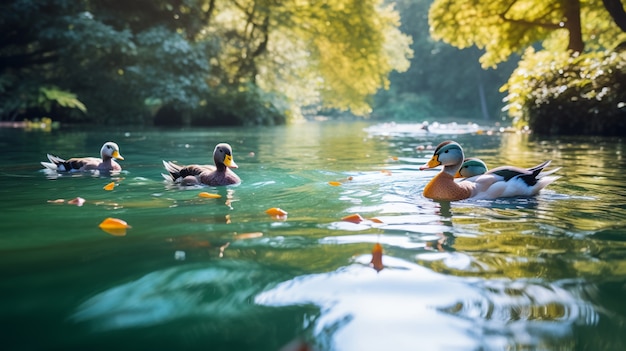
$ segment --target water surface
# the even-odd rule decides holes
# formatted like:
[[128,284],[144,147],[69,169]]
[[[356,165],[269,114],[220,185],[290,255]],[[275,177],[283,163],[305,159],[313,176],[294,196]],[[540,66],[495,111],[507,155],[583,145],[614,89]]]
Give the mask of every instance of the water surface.
[[[103,349],[277,350],[294,339],[301,339],[321,350],[497,350],[524,349],[559,350],[620,350],[625,348],[626,294],[626,164],[622,139],[584,138],[544,138],[507,133],[487,133],[475,126],[422,129],[418,126],[353,123],[321,123],[275,127],[168,130],[120,128],[95,130],[63,129],[47,133],[0,128],[0,197],[0,274],[0,317],[4,350]],[[440,141],[451,138],[463,144],[467,156],[481,157],[492,167],[508,163],[528,168],[550,158],[562,177],[536,197],[486,201],[436,202],[423,198],[420,192],[437,170],[418,171]],[[242,185],[181,189],[164,184],[162,160],[190,163],[210,163],[210,154],[218,141],[232,144]],[[40,168],[47,152],[61,156],[96,156],[104,140],[116,141],[121,147],[123,172],[114,176],[65,175],[51,179]],[[109,235],[97,227],[107,217],[122,218],[132,226],[124,236]],[[375,243],[382,244],[384,269],[377,271],[370,264]],[[289,211],[285,219],[272,218],[264,212],[273,206]],[[83,207],[48,201],[84,197]],[[359,223],[341,221],[343,217],[357,213],[369,220]],[[220,199],[199,198],[202,190],[222,195]],[[102,190],[112,180],[117,185],[113,191]]]

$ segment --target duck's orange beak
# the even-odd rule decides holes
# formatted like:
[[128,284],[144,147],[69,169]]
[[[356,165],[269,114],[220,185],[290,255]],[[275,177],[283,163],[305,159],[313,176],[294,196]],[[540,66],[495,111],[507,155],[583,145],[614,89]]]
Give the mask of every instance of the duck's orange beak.
[[224,164],[225,165],[230,168],[238,168],[238,166],[234,161],[232,158],[232,155],[225,155]]
[[420,167],[420,170],[437,167],[437,166],[441,165],[441,162],[439,162],[438,157],[438,155],[433,155],[433,157],[425,164]]
[[112,157],[119,160],[124,160],[124,156],[123,158],[122,155],[118,152],[120,151],[114,150],[112,154]]

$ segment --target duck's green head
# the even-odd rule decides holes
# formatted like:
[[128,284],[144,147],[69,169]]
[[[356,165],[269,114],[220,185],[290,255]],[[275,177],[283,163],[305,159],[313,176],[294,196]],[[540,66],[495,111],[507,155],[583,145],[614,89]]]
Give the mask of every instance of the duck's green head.
[[439,166],[439,165],[448,166],[460,165],[464,157],[462,149],[460,145],[453,141],[449,140],[443,142],[438,145],[431,159],[424,165],[420,167],[421,170],[429,168],[433,168]]
[[477,158],[468,158],[464,160],[464,161],[459,171],[455,174],[455,178],[468,178],[479,175],[484,174],[488,169],[485,163],[481,160]]

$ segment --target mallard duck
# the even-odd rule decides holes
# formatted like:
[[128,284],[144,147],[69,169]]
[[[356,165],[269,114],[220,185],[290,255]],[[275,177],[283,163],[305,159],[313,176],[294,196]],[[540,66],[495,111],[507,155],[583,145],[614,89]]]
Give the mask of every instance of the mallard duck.
[[184,185],[197,185],[202,184],[214,186],[237,184],[241,182],[240,178],[230,168],[238,168],[232,156],[232,149],[230,145],[226,143],[221,143],[215,146],[213,154],[213,159],[216,166],[206,165],[190,165],[184,166],[175,164],[169,161],[163,161],[163,165],[169,174],[162,174],[165,179],[176,183],[180,183]]
[[510,166],[503,166],[463,180],[459,182],[454,182],[454,177],[461,168],[464,158],[463,150],[459,144],[453,141],[444,141],[438,145],[430,161],[426,164],[420,167],[421,170],[436,167],[440,165],[444,166],[443,170],[434,177],[424,188],[424,196],[432,199],[446,201],[454,201],[468,199],[490,199],[520,196],[532,196],[560,177],[550,175],[556,172],[559,168],[548,171],[542,173],[543,169],[549,165],[550,161],[546,161],[534,167],[527,169]]
[[114,171],[122,171],[121,166],[113,159],[124,160],[119,151],[119,146],[113,142],[105,142],[100,151],[101,158],[91,157],[75,157],[65,160],[56,156],[49,154],[47,156],[50,162],[40,162],[47,170],[62,172],[101,171],[107,172]]
[[455,178],[469,178],[486,173],[488,170],[487,165],[481,159],[477,158],[466,158],[460,168],[455,175]]

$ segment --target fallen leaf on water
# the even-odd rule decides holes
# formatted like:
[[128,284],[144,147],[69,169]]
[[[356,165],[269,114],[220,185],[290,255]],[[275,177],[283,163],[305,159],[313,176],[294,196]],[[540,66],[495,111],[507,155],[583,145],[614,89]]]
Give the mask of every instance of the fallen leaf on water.
[[63,203],[66,201],[63,199],[58,199],[54,200],[47,200],[48,203]]
[[379,219],[374,217],[375,218],[370,218],[371,223],[372,222],[381,224],[384,223],[383,221]]
[[225,220],[226,224],[230,224],[231,222],[231,218],[229,214],[225,215]]
[[265,211],[268,215],[272,216],[281,217],[287,216],[288,212],[285,211],[279,208],[273,207],[275,208],[271,208]]
[[341,219],[343,221],[351,222],[357,224],[358,224],[366,219],[359,214],[353,214],[346,216]]
[[114,189],[115,185],[115,183],[113,182],[111,182],[109,183],[102,188],[105,190],[110,191]]
[[329,181],[328,184],[332,186],[340,186],[341,184],[340,182],[334,181]]
[[108,217],[104,221],[100,223],[99,227],[104,231],[112,235],[117,236],[124,236],[126,233],[126,229],[131,228],[131,226],[127,224],[124,220]]
[[206,192],[201,192],[197,195],[200,197],[207,198],[211,198],[215,199],[217,198],[221,198],[221,195],[217,194],[210,193]]
[[372,251],[372,257],[371,262],[370,262],[373,268],[378,272],[380,272],[384,267],[382,261],[383,251],[382,246],[378,243],[376,243],[373,248]]
[[352,181],[353,179],[352,175],[351,177],[350,175],[347,179],[347,180]]
[[388,176],[391,176],[392,172],[388,170],[381,170],[381,174],[382,173]]
[[77,197],[73,199],[68,201],[67,203],[72,205],[76,205],[80,207],[81,206],[85,203],[85,199],[80,197]]
[[253,232],[249,233],[245,233],[236,235],[235,238],[239,240],[249,239],[261,237],[263,236],[263,233],[261,232]]

